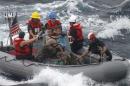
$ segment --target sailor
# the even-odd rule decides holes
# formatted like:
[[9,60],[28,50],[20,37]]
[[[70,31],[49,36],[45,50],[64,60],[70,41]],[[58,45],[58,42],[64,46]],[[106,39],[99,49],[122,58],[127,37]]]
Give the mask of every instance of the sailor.
[[88,39],[90,43],[89,44],[88,50],[82,54],[79,58],[80,60],[84,60],[82,59],[86,57],[84,56],[89,56],[91,54],[96,54],[100,56],[102,58],[99,59],[99,63],[102,59],[106,59],[106,61],[111,61],[112,59],[112,55],[110,51],[109,50],[102,41],[97,38],[96,37],[94,32],[90,32],[88,35]]
[[46,31],[48,35],[47,39],[46,37],[47,41],[49,38],[53,38],[53,36],[57,37],[56,36],[58,37],[62,32],[62,26],[60,20],[57,20],[56,18],[57,16],[55,11],[52,11],[48,13],[48,18],[50,19],[47,20],[46,27]]
[[25,33],[24,32],[20,32],[18,37],[14,38],[13,44],[14,44],[16,54],[16,58],[19,59],[29,59],[29,60],[33,59],[32,52],[30,51],[32,51],[30,47],[30,44],[34,42],[36,40],[37,40],[38,37],[34,37],[28,40],[24,40]]
[[40,31],[44,31],[44,27],[40,20],[41,17],[40,14],[36,11],[32,13],[31,17],[32,18],[28,20],[27,23],[28,27],[29,37],[30,39],[36,36]]
[[82,49],[83,45],[83,38],[84,40],[83,35],[82,28],[81,24],[76,22],[76,18],[78,18],[74,15],[72,15],[69,20],[70,26],[69,25],[68,37],[70,41],[70,45],[72,52],[77,53],[78,53],[79,50]]
[[[40,18],[41,18],[41,14],[40,16],[39,12],[36,11],[32,13],[31,17],[32,18],[28,20],[27,24],[28,28],[29,38],[30,39],[36,36],[40,33],[43,34],[45,29],[44,25],[42,24]],[[35,42],[31,44],[30,45],[31,49],[32,47],[31,51],[34,47],[35,51],[34,53],[32,50],[32,54],[35,56],[37,53],[39,49],[42,45],[43,39],[42,41],[43,37],[41,36],[39,36],[38,40]]]
[[36,57],[38,61],[43,62],[48,60],[49,59],[55,59],[64,60],[63,53],[64,55],[64,51],[62,47],[62,46],[59,45],[56,40],[51,38],[52,39],[48,39],[46,43],[46,45],[44,45],[42,49],[38,52],[37,57]]

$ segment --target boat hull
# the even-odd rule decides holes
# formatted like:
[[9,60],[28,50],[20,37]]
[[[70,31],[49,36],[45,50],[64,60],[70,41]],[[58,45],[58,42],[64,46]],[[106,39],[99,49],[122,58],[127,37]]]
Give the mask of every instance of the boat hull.
[[17,60],[16,61],[15,56],[5,53],[0,51],[0,70],[2,70],[4,72],[16,77],[20,78],[21,80],[28,79],[32,78],[34,75],[34,74],[38,74],[41,70],[46,68],[49,67],[53,69],[57,69],[65,73],[68,73],[74,75],[74,74],[83,73],[83,75],[89,77],[93,80],[97,81],[98,82],[113,82],[118,81],[125,78],[127,76],[129,67],[129,62],[127,61],[119,61],[121,60],[116,61],[106,62],[98,64],[84,65],[58,65],[44,64],[30,61],[26,60]]

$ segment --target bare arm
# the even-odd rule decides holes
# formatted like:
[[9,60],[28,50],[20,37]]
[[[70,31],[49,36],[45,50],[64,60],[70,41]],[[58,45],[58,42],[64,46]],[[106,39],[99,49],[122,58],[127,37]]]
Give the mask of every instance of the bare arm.
[[89,55],[90,51],[88,49],[84,52],[83,53],[80,57],[80,58],[84,58],[84,57]]
[[61,52],[65,52],[64,51],[61,45],[56,46],[58,47]]
[[35,41],[38,37],[36,37],[32,38],[32,39],[21,42],[20,46],[23,47],[25,45],[30,44]]
[[101,48],[101,55],[104,55],[107,49],[108,48],[104,46],[104,47]]
[[35,37],[35,36],[32,31],[33,30],[29,30],[30,35],[33,37]]

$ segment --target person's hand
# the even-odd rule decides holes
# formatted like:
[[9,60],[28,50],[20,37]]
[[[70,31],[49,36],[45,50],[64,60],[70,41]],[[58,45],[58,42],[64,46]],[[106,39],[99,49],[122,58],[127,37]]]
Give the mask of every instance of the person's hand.
[[78,55],[77,56],[76,60],[80,62],[82,62],[83,61],[83,57]]
[[105,52],[103,51],[101,51],[101,56],[104,56],[105,54]]
[[32,38],[35,40],[39,39],[38,38],[38,36],[36,35]]
[[37,37],[37,35],[33,35],[33,38]]

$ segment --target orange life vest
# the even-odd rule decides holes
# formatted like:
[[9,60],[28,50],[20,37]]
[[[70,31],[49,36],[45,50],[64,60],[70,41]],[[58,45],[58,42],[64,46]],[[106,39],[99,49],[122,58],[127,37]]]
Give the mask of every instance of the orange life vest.
[[83,39],[83,34],[81,25],[78,23],[74,24],[72,25],[74,26],[70,26],[70,32],[72,28],[73,29],[77,31],[77,35],[76,33],[77,38],[75,38],[79,41],[82,41]]
[[[37,35],[37,33],[39,33],[42,29],[42,22],[41,24],[40,20],[36,23],[31,20],[33,19],[29,19],[27,23],[27,25],[31,26],[31,27],[33,34]],[[29,33],[29,37],[31,40],[32,37]]]
[[26,45],[22,47],[20,47],[20,43],[25,40],[22,38],[16,37],[18,38],[15,38],[13,43],[15,47],[16,56],[21,55],[25,55],[25,56],[27,55],[31,55],[31,48],[30,50],[29,45]]
[[48,30],[52,29],[56,29],[57,28],[58,30],[58,25],[60,25],[62,23],[58,20],[57,20],[54,22],[53,22],[50,20],[48,20],[47,23],[48,26],[47,27]]

